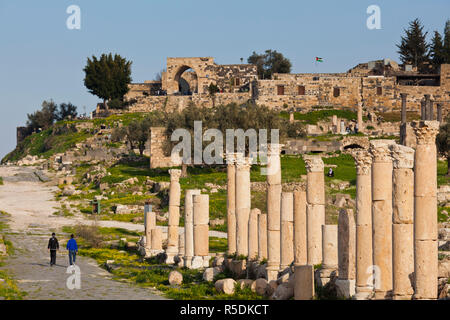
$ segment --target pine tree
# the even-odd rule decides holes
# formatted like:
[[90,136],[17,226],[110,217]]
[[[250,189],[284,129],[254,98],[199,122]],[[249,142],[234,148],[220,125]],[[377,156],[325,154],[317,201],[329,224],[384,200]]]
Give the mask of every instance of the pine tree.
[[444,63],[450,63],[450,20],[447,20],[446,23],[444,31],[443,51],[443,52],[445,59]]
[[406,64],[411,64],[416,67],[421,71],[425,69],[424,67],[425,63],[429,61],[429,46],[426,41],[426,37],[428,33],[423,31],[423,27],[419,19],[415,19],[409,23],[409,28],[404,30],[406,36],[402,36],[400,44],[397,45],[401,61]]
[[123,97],[129,90],[128,85],[131,81],[131,66],[132,62],[127,60],[116,54],[113,58],[111,53],[107,55],[103,53],[99,60],[94,56],[92,56],[92,60],[88,57],[87,64],[84,69],[85,75],[84,83],[89,92],[103,99],[105,106],[107,101],[114,99],[122,99]]
[[436,32],[435,30],[433,39],[431,40],[430,53],[431,61],[433,65],[433,66],[436,70],[442,63],[445,63],[446,59],[443,43],[442,37],[437,30]]

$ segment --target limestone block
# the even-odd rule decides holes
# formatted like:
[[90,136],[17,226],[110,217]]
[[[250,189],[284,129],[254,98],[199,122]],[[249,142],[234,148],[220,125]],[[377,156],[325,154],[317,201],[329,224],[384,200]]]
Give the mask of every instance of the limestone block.
[[228,278],[226,279],[222,279],[215,282],[215,286],[216,290],[220,293],[231,294],[233,294],[235,290],[235,286],[236,282],[234,279]]
[[314,267],[311,265],[301,265],[295,266],[294,283],[294,296],[295,300],[312,300],[314,297]]
[[169,273],[168,282],[169,280],[170,285],[181,285],[183,280],[183,276],[182,275],[180,272],[174,270]]

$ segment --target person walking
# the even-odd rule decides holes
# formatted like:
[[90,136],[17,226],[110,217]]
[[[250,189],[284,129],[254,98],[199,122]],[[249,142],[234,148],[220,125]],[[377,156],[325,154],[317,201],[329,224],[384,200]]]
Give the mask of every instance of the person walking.
[[48,249],[50,253],[50,266],[52,266],[56,264],[56,253],[58,249],[59,251],[59,243],[55,235],[55,233],[52,233],[52,237],[49,240],[48,245]]
[[66,249],[69,251],[69,261],[70,265],[74,265],[76,261],[76,254],[78,251],[77,243],[75,239],[73,234],[71,234],[71,238],[67,243]]

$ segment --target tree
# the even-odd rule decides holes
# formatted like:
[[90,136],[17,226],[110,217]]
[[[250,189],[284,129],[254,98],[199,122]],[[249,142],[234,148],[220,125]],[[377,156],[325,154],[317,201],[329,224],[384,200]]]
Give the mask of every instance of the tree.
[[274,73],[290,73],[292,66],[290,60],[286,58],[280,53],[275,50],[266,50],[264,54],[259,54],[255,52],[247,59],[248,63],[252,64],[257,66],[257,74],[260,79],[270,79]]
[[70,103],[63,103],[59,105],[59,109],[56,114],[56,120],[59,121],[64,120],[68,118],[75,118],[77,115],[77,108],[76,106],[69,102]]
[[409,23],[409,28],[404,30],[406,36],[402,36],[400,44],[397,44],[398,52],[400,56],[400,60],[405,64],[412,64],[413,66],[418,68],[418,70],[423,71],[425,63],[429,61],[429,46],[426,41],[426,37],[428,33],[423,31],[423,27],[419,19],[415,19]]
[[443,63],[450,63],[450,20],[447,20],[445,25],[444,34],[443,49],[443,53],[445,58],[445,62]]
[[450,116],[448,116],[446,120],[446,123],[441,126],[440,129],[439,133],[437,136],[436,140],[438,151],[439,153],[447,158],[447,176],[450,176]]
[[94,56],[87,59],[87,64],[84,69],[85,75],[84,83],[89,92],[102,99],[107,109],[107,101],[114,99],[122,99],[123,97],[129,90],[128,85],[131,81],[131,66],[132,62],[127,60],[116,53],[113,58],[111,53],[107,55],[103,53],[99,60]]
[[41,110],[36,111],[31,114],[27,114],[27,126],[30,132],[39,129],[46,129],[50,127],[54,122],[57,117],[57,105],[51,100],[49,101],[43,101],[41,108]]
[[114,129],[111,136],[111,140],[116,142],[125,139],[127,140],[131,150],[135,148],[139,149],[140,156],[142,156],[145,149],[145,145],[149,138],[150,128],[155,123],[151,117],[147,117],[140,120],[134,120],[130,122],[128,126]]
[[212,99],[212,104],[214,108],[215,106],[216,93],[220,92],[219,91],[218,85],[211,83],[210,84],[208,87],[208,94],[211,99]]

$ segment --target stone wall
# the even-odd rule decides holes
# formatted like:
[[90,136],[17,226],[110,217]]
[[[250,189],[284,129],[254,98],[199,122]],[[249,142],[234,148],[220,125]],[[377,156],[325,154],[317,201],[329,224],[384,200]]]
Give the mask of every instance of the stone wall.
[[[367,111],[379,110],[383,112],[400,111],[401,105],[400,93],[407,93],[407,111],[420,111],[420,102],[425,94],[430,94],[432,100],[443,104],[444,117],[448,112],[450,95],[450,64],[441,66],[440,85],[413,86],[398,84],[398,77],[408,75],[408,73],[383,72],[379,75],[375,75],[367,68],[366,64],[359,65],[346,73],[292,74],[274,74],[272,79],[258,80],[256,66],[244,64],[226,65],[216,65],[212,57],[199,57],[195,58],[167,58],[167,70],[164,74],[161,82],[149,81],[145,83],[130,85],[131,90],[125,97],[126,101],[137,100],[130,108],[131,112],[146,112],[154,110],[165,110],[170,111],[183,109],[191,102],[203,107],[211,107],[214,103],[208,95],[208,86],[216,83],[220,92],[216,94],[215,104],[243,103],[250,99],[261,105],[279,109],[287,106],[302,111],[308,111],[314,106],[330,106],[354,108],[363,105]],[[192,96],[179,96],[180,81],[190,83]],[[151,95],[151,88],[159,85],[167,92],[168,96],[157,96]],[[198,86],[198,90],[192,90],[193,86]],[[185,72],[191,68],[193,72]],[[436,79],[440,78],[436,75],[432,75]]]
[[150,130],[150,143],[149,141],[150,149],[150,168],[170,167],[177,166],[181,165],[181,159],[172,159],[171,155],[167,156],[164,152],[164,145],[167,140],[165,133],[166,128],[162,127],[152,127]]

